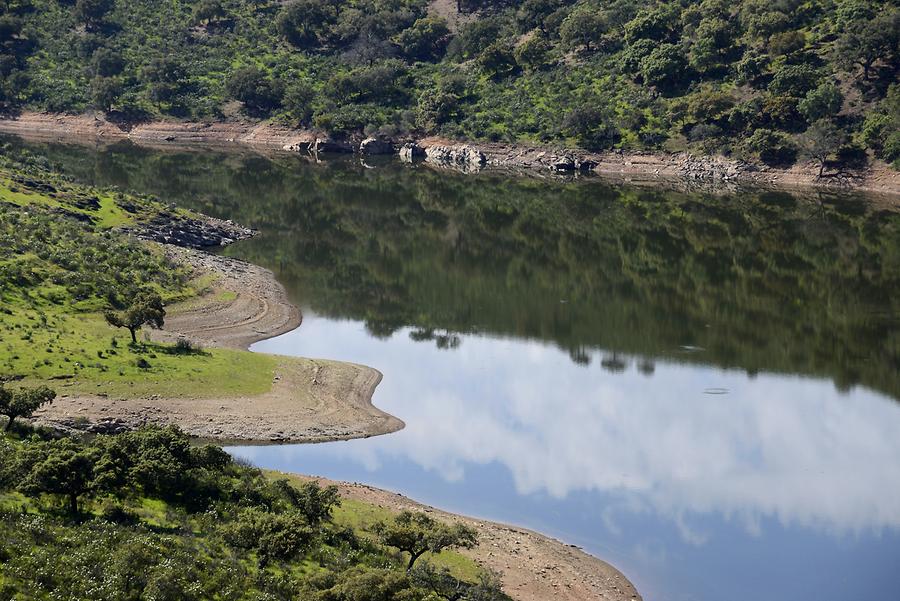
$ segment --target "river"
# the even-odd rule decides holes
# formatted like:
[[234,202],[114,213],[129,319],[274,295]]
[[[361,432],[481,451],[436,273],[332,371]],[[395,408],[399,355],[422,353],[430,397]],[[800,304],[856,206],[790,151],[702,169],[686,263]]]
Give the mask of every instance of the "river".
[[408,424],[401,432],[371,439],[312,445],[236,447],[229,451],[264,467],[369,483],[457,512],[522,525],[582,547],[620,568],[648,601],[893,599],[900,586],[900,217],[859,196],[743,190],[719,194],[612,185],[595,179],[515,178],[500,174],[463,175],[385,161],[340,158],[317,164],[300,156],[149,150],[123,144],[100,148],[30,143],[31,148],[80,181],[135,190],[261,229],[261,236],[225,250],[272,269],[305,314],[301,328],[253,346],[256,351],[347,360],[373,366],[385,375],[373,401]]

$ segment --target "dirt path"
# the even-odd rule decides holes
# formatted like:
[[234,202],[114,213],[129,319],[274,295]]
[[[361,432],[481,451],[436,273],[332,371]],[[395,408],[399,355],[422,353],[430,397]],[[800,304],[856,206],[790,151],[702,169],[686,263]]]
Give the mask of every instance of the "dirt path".
[[[38,422],[68,429],[96,432],[117,432],[149,424],[177,425],[190,435],[218,440],[269,442],[314,442],[367,437],[393,432],[404,427],[404,422],[372,406],[371,398],[382,377],[381,372],[365,366],[329,360],[281,357],[269,392],[258,396],[223,398],[112,398],[97,396],[63,396],[35,415]],[[175,260],[188,263],[200,274],[204,274],[212,282],[199,298],[169,307],[164,331],[150,331],[153,340],[171,342],[184,336],[206,347],[223,347],[245,349],[252,343],[292,330],[301,323],[300,311],[287,299],[285,291],[268,270],[242,261],[178,247],[164,246],[165,252]]]
[[461,551],[482,566],[500,574],[505,592],[517,601],[629,601],[642,599],[635,588],[622,573],[608,563],[594,557],[575,547],[526,529],[449,513],[417,502],[401,495],[362,484],[332,481],[324,478],[290,475],[303,479],[315,480],[323,484],[336,484],[343,496],[398,512],[404,510],[424,511],[444,521],[470,525],[479,532],[479,544],[475,549]]

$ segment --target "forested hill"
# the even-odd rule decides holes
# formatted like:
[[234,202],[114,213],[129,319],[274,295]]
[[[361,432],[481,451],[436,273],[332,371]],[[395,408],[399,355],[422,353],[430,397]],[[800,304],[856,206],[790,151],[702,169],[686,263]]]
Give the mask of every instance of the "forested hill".
[[649,2],[634,0],[292,0],[4,0],[0,20],[0,97],[7,111],[26,109],[74,112],[99,109],[124,120],[169,117],[191,120],[246,116],[279,120],[341,134],[440,134],[457,138],[565,143],[592,149],[682,149],[760,159],[771,164],[790,164],[799,156],[838,155],[847,160],[900,159],[900,89],[898,85],[900,14],[896,0],[690,0]]

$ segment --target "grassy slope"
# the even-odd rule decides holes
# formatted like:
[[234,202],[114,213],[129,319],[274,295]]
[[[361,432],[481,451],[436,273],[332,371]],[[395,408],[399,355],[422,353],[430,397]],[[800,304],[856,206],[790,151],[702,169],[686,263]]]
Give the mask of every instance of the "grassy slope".
[[[398,512],[376,505],[354,499],[342,498],[341,505],[334,510],[333,519],[336,525],[352,528],[359,536],[367,536],[374,523],[390,521]],[[447,567],[456,577],[469,581],[476,581],[481,568],[470,558],[451,550],[435,555],[429,552],[422,556],[422,560],[429,562],[439,567]],[[301,485],[306,479],[293,474],[273,471],[265,471],[266,475],[273,480],[285,478],[295,485]]]
[[[177,533],[201,547],[214,548],[205,525],[201,523],[203,517],[189,518],[185,521],[185,515],[163,501],[155,499],[137,498],[122,503],[123,509],[139,517],[142,524],[155,531]],[[343,498],[339,507],[335,508],[332,521],[338,528],[349,527],[360,537],[371,537],[371,529],[374,524],[391,520],[397,513],[379,506],[352,499]],[[18,492],[8,491],[0,493],[0,512],[25,512],[36,515],[63,515],[63,510],[51,498],[33,499]],[[481,569],[475,561],[453,550],[434,555],[430,553],[423,555],[421,561],[426,561],[438,567],[446,567],[458,578],[470,582],[477,581]],[[104,505],[103,499],[85,504],[85,516],[97,519],[101,518]],[[286,478],[297,486],[303,482],[294,475],[275,472],[264,472],[272,480]],[[304,561],[290,567],[298,574],[316,568],[311,563]],[[245,567],[250,568],[254,557],[244,559]],[[0,589],[3,584],[3,573],[0,569]]]
[[[146,342],[131,348],[127,331],[110,329],[100,314],[105,302],[94,294],[75,300],[69,287],[56,283],[59,278],[73,275],[71,266],[62,266],[31,253],[13,253],[0,259],[0,270],[18,265],[18,270],[37,275],[29,283],[5,282],[0,288],[3,311],[0,321],[0,376],[23,378],[26,383],[49,382],[63,394],[87,393],[137,397],[155,394],[173,397],[261,394],[269,389],[278,359],[269,356],[226,349],[210,349],[191,355],[174,354],[172,346]],[[24,174],[19,164],[0,164],[0,203],[0,216],[38,209],[40,214],[61,210],[93,220],[93,224],[84,224],[84,236],[79,240],[63,234],[53,241],[64,255],[86,250],[65,247],[78,244],[89,247],[112,228],[132,225],[163,208],[157,201],[125,197],[138,210],[126,211],[116,199],[117,193],[72,185],[48,173]],[[186,281],[180,267],[168,263],[148,244],[149,262],[156,261],[158,268],[175,276],[162,285],[154,284],[166,301],[189,301],[212,282],[208,277]],[[99,199],[99,206],[77,206],[77,200],[87,197]],[[134,245],[124,235],[113,233],[115,244]],[[110,248],[101,246],[95,259],[101,261]],[[149,368],[137,367],[140,357],[150,364]],[[42,244],[46,241],[25,239],[24,243]],[[88,264],[75,269],[91,269]],[[49,184],[53,191],[41,188]]]
[[[152,497],[127,493],[82,499],[80,517],[73,521],[61,496],[25,496],[0,478],[0,591],[45,590],[55,581],[77,591],[82,584],[93,582],[98,588],[117,586],[119,576],[128,569],[116,564],[118,554],[131,554],[134,560],[147,562],[146,569],[151,572],[174,572],[179,578],[186,575],[179,570],[209,569],[192,576],[203,580],[205,590],[218,592],[221,599],[259,599],[259,588],[272,590],[280,577],[302,582],[333,570],[357,567],[384,568],[402,573],[405,558],[377,544],[371,532],[374,523],[393,520],[395,513],[377,506],[343,498],[325,528],[333,534],[349,529],[362,541],[351,554],[339,541],[346,538],[329,536],[324,530],[305,553],[290,559],[277,559],[262,565],[257,551],[237,549],[221,532],[235,523],[241,511],[269,495],[263,487],[286,477],[294,487],[304,484],[298,477],[233,465],[208,473],[206,483],[211,486],[210,477],[218,478],[214,486],[221,487],[213,506],[204,510]],[[453,575],[468,582],[477,582],[482,570],[474,561],[452,550],[436,555],[427,554],[419,560],[448,568]],[[0,453],[25,454],[36,440],[0,434]],[[163,546],[172,557],[172,565],[161,565],[151,556]],[[63,562],[54,573],[43,573],[43,559]],[[246,589],[235,591],[234,584],[242,582]],[[149,547],[137,550],[130,542]],[[123,521],[112,516],[132,516]],[[9,472],[0,470],[0,476],[9,476]],[[116,574],[104,573],[107,566]],[[88,573],[72,574],[86,568]],[[23,541],[32,547],[23,550]],[[156,449],[165,457],[164,448]]]

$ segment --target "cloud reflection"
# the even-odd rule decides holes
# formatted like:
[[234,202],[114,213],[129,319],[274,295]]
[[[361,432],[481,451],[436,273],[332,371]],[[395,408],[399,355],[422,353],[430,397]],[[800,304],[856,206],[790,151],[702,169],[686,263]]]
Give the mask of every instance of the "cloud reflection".
[[840,394],[829,381],[763,374],[751,379],[742,371],[728,371],[687,364],[657,362],[650,378],[639,360],[619,355],[614,372],[600,365],[613,354],[588,351],[592,360],[587,368],[573,364],[567,354],[542,343],[468,336],[453,353],[415,342],[404,332],[384,341],[369,337],[360,323],[331,321],[308,314],[301,329],[255,346],[260,351],[344,359],[378,367],[386,376],[376,395],[376,404],[402,418],[408,427],[399,434],[330,447],[328,452],[352,459],[372,470],[391,458],[402,457],[455,482],[465,477],[467,465],[497,463],[509,470],[520,494],[542,493],[561,499],[580,490],[618,493],[634,511],[652,511],[673,521],[686,543],[703,544],[708,534],[691,526],[688,515],[715,513],[733,519],[755,535],[762,517],[774,517],[787,526],[802,525],[835,533],[856,532],[900,525],[900,436],[900,404],[862,388]]

